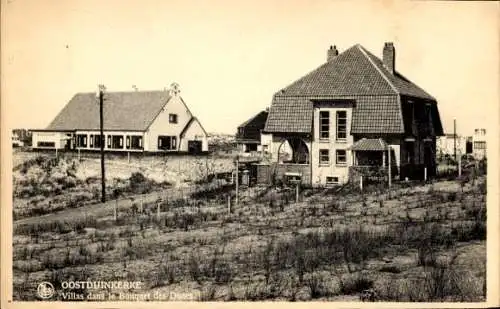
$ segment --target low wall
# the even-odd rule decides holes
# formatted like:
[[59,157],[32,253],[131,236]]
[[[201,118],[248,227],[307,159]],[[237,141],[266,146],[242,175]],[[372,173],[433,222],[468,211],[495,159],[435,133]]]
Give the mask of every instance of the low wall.
[[[367,184],[372,183],[376,183],[387,182],[388,180],[387,175],[388,177],[388,168],[380,166],[350,166],[349,169],[349,181],[354,183],[358,183],[360,181],[360,177],[363,176],[363,182]],[[393,178],[398,172],[393,170],[393,171],[390,173],[393,174]]]
[[262,184],[273,184],[273,177],[275,182],[279,182],[284,181],[284,177],[286,172],[296,173],[300,173],[302,176],[302,182],[300,183],[307,185],[311,184],[311,172],[309,164],[275,164],[261,164],[257,165],[257,183]]

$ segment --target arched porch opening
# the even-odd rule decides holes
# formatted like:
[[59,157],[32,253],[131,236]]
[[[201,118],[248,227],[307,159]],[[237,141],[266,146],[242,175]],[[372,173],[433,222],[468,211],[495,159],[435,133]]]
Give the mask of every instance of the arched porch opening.
[[310,154],[309,149],[307,145],[302,138],[294,137],[286,137],[280,145],[278,149],[278,163],[295,164],[309,164],[310,160]]

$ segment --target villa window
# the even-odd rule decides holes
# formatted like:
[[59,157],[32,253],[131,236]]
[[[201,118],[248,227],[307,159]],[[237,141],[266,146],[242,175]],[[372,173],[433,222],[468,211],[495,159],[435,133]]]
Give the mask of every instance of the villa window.
[[176,123],[178,122],[177,115],[178,114],[169,114],[169,122],[172,123]]
[[414,164],[415,152],[415,146],[413,142],[406,142],[406,148],[407,154],[406,163],[412,164],[413,162]]
[[337,132],[336,130],[337,136],[337,140],[345,140],[347,137],[347,112],[345,111],[337,111]]
[[87,135],[83,134],[78,134],[76,138],[77,146],[78,147],[82,147],[86,148],[87,146]]
[[94,135],[93,139],[94,147],[95,148],[100,148],[101,144],[101,136],[99,135]]
[[111,148],[112,143],[111,142],[111,137],[112,136],[108,135],[107,142],[107,147],[110,148]]
[[326,183],[329,184],[337,184],[339,183],[339,179],[338,177],[328,176],[326,178]]
[[158,136],[158,149],[165,150],[175,150],[177,145],[176,144],[176,136]]
[[474,148],[477,149],[486,149],[486,142],[484,141],[474,141]]
[[330,124],[330,118],[329,111],[320,111],[319,122],[320,120],[319,131],[319,138],[322,139],[327,139],[329,138]]
[[347,164],[347,157],[346,150],[336,150],[336,164],[339,165],[343,165]]
[[320,165],[329,164],[330,160],[329,159],[329,150],[327,149],[320,149],[319,152],[319,163]]
[[131,136],[131,148],[134,149],[142,149],[142,136]]
[[90,139],[90,147],[92,148],[94,145],[93,146],[94,142],[93,144],[94,140],[94,135],[91,134],[90,137],[89,141]]
[[111,148],[116,149],[122,149],[123,147],[123,136],[121,135],[113,135],[111,138]]

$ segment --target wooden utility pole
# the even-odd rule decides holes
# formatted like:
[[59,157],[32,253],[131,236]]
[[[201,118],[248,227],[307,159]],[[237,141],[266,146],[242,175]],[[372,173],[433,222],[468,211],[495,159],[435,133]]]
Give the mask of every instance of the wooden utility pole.
[[98,97],[99,95],[100,115],[100,143],[101,165],[101,188],[102,192],[101,197],[101,202],[105,202],[106,201],[105,184],[105,172],[104,151],[104,143],[105,143],[103,130],[103,109],[104,93],[105,89],[104,85],[99,85],[99,92]]
[[454,159],[456,163],[457,160],[457,145],[456,136],[457,138],[456,133],[456,119],[454,119],[454,129],[453,133],[454,143]]

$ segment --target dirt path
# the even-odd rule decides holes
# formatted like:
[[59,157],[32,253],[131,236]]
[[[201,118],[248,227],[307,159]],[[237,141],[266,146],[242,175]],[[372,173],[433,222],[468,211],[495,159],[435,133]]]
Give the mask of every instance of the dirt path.
[[74,219],[78,217],[93,216],[97,218],[109,215],[113,215],[115,205],[117,205],[117,209],[118,213],[131,207],[134,202],[138,204],[142,201],[144,205],[152,203],[158,200],[176,200],[184,197],[187,198],[194,193],[206,189],[219,187],[223,185],[223,182],[218,182],[200,186],[193,185],[181,188],[171,188],[156,192],[145,194],[136,195],[116,200],[110,200],[105,203],[88,204],[78,208],[69,208],[61,211],[39,216],[25,218],[14,221],[14,227],[23,224],[30,224],[42,221],[64,220],[69,218]]

